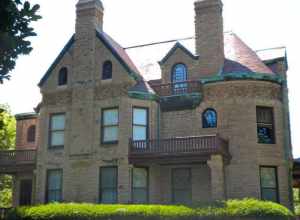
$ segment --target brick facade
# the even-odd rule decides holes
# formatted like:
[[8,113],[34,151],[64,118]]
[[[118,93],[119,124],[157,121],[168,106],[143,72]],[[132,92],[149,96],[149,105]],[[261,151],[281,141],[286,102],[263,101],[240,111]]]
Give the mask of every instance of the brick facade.
[[[201,85],[202,102],[195,107],[176,111],[161,111],[159,102],[154,99],[139,99],[128,96],[128,91],[139,81],[129,69],[131,64],[126,64],[119,48],[112,49],[95,35],[95,29],[102,30],[104,9],[98,0],[87,2],[80,0],[77,6],[77,17],[75,41],[56,65],[41,86],[42,101],[38,119],[38,136],[37,164],[34,177],[34,204],[44,203],[46,199],[46,174],[49,169],[63,169],[62,193],[63,201],[99,203],[99,177],[100,167],[118,166],[118,203],[132,203],[132,167],[147,167],[149,174],[149,203],[172,203],[172,169],[185,167],[191,169],[192,202],[204,202],[223,199],[252,197],[261,199],[259,166],[276,166],[278,171],[278,188],[280,203],[291,208],[291,199],[289,195],[289,162],[285,151],[286,123],[283,86],[275,82],[258,80],[231,80]],[[149,140],[179,137],[201,136],[215,134],[228,142],[230,158],[225,160],[222,155],[212,155],[205,161],[182,162],[166,161],[162,163],[149,160],[135,164],[129,163],[129,140],[132,136],[132,110],[135,106],[149,108]],[[214,76],[220,72],[224,63],[224,52],[222,10],[222,3],[218,0],[204,0],[195,2],[196,18],[196,48],[198,59],[192,58],[178,48],[161,66],[162,75],[161,79],[162,83],[170,83],[172,68],[176,63],[184,63],[188,70],[188,80],[198,80],[205,76]],[[276,144],[270,145],[257,143],[256,106],[273,107]],[[101,109],[115,107],[119,108],[118,143],[106,145],[101,144]],[[56,113],[66,113],[64,147],[59,149],[49,149],[49,126],[50,116]],[[208,107],[217,111],[218,124],[216,128],[202,128],[202,114]],[[17,132],[17,146],[24,146],[24,132],[30,123],[37,123],[37,118],[32,121],[23,121],[18,123]],[[111,80],[101,80],[102,63],[109,59],[113,66],[113,76]],[[58,73],[61,67],[68,67],[68,83],[64,86],[57,86]],[[21,176],[15,178],[15,205],[18,205],[18,182]]]

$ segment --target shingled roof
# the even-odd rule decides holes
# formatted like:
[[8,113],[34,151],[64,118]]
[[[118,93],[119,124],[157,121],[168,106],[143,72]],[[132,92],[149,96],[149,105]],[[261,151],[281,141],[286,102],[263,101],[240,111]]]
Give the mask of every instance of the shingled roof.
[[[139,71],[145,79],[150,80],[156,80],[161,78],[161,70],[158,62],[162,60],[166,55],[174,46],[177,42],[184,46],[189,51],[196,56],[195,49],[195,39],[192,37],[162,42],[147,44],[139,46],[129,47],[125,50],[136,65]],[[264,64],[256,52],[249,47],[235,34],[231,32],[225,32],[224,35],[224,43],[225,61],[223,70],[223,74],[240,72],[247,73],[255,73],[274,74],[270,68]]]

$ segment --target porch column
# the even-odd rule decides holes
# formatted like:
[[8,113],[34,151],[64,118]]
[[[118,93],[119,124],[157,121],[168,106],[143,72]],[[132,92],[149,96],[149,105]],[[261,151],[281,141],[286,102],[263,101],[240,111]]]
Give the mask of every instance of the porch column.
[[223,157],[220,155],[212,155],[210,160],[207,162],[211,172],[211,192],[212,200],[224,200],[226,196],[225,195],[225,185],[224,166]]

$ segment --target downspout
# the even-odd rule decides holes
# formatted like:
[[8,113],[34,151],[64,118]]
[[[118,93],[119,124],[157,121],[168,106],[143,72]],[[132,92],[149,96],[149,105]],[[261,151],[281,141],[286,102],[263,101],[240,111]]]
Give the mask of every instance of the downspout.
[[285,160],[285,164],[288,174],[289,195],[290,206],[292,210],[294,209],[293,200],[292,176],[293,163],[293,159],[291,141],[290,119],[289,106],[288,88],[287,81],[287,72],[288,68],[287,61],[287,55],[285,55],[284,72],[282,73],[284,77],[284,80],[282,84],[282,88],[283,108],[283,119],[284,127],[283,125],[284,131],[284,146]]

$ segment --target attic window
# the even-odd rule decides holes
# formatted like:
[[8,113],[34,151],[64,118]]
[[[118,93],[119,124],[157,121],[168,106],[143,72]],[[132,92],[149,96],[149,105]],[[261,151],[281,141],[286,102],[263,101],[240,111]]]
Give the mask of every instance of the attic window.
[[187,82],[186,84],[187,78],[187,69],[185,65],[183,64],[175,64],[172,70],[172,74],[171,78],[173,89],[173,95],[175,95],[185,93],[187,92]]
[[64,67],[60,69],[58,79],[58,85],[61,86],[65,85],[67,84],[68,76],[68,69],[65,67]]
[[102,75],[102,80],[112,79],[112,62],[108,60],[109,61],[105,61],[103,64]]

